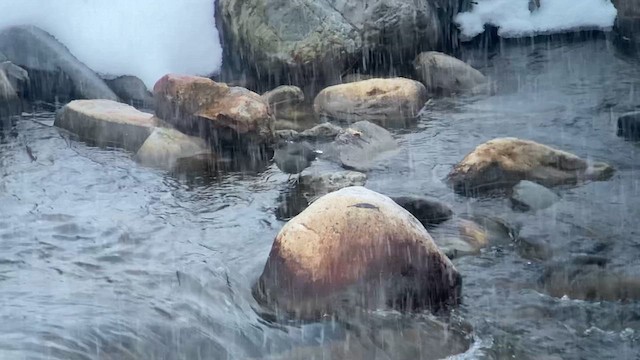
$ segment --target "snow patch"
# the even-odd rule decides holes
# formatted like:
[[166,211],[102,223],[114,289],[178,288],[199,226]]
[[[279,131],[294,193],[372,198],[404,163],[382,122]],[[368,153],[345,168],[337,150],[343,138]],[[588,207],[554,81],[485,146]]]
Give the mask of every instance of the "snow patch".
[[498,35],[504,37],[518,37],[546,33],[562,32],[577,29],[587,28],[592,29],[606,29],[612,27],[616,16],[617,12],[610,0],[540,0],[540,7],[532,12],[529,11],[529,0],[477,0],[470,12],[461,13],[456,17],[456,21],[460,27],[464,37],[471,38],[483,32],[485,24],[490,24],[499,28]]
[[35,25],[50,33],[65,45],[78,59],[97,72],[106,75],[134,75],[141,78],[149,88],[161,77],[169,72],[197,75],[208,75],[218,70],[221,64],[221,49],[214,18],[214,0],[1,0],[0,5],[0,28],[17,25]]

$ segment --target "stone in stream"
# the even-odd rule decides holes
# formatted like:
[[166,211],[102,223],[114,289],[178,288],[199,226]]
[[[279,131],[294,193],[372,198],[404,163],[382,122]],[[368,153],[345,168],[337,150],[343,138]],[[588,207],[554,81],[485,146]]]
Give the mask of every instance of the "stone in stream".
[[98,75],[72,55],[67,48],[52,36],[43,30],[34,26],[13,26],[0,31],[0,52],[4,54],[8,60],[28,71],[30,83],[29,91],[26,95],[29,100],[40,100],[48,102],[64,102],[75,99],[106,99],[115,101],[119,99]]
[[352,125],[338,134],[333,142],[326,147],[324,157],[330,160],[336,161],[341,164],[344,168],[359,171],[367,171],[374,167],[384,157],[391,154],[398,149],[398,144],[390,132],[383,128],[367,121],[360,121]]
[[428,98],[425,86],[414,80],[402,78],[396,78],[384,79],[376,78],[366,80],[331,86],[322,90],[316,97],[314,101],[314,110],[318,116],[349,122],[355,122],[365,120],[384,126],[401,127],[415,120]]
[[438,247],[451,259],[467,255],[474,255],[479,254],[481,250],[489,245],[490,241],[490,235],[487,229],[472,221],[464,219],[452,219],[437,226],[429,229],[430,233]]
[[244,88],[230,87],[223,83],[217,83],[207,78],[169,74],[161,78],[154,86],[155,111],[157,116],[169,123],[185,134],[202,137],[211,142],[214,150],[226,149],[249,154],[257,158],[264,157],[264,150],[274,141],[273,126],[274,119],[265,100],[259,95]]
[[514,187],[510,199],[514,208],[524,211],[532,211],[541,210],[549,207],[560,200],[560,197],[555,193],[549,189],[539,184],[526,180],[522,180]]
[[282,314],[287,314],[300,319],[318,319],[324,316],[339,316],[360,311],[389,308],[404,311],[425,309],[435,311],[444,310],[459,303],[461,294],[461,277],[451,262],[437,247],[426,230],[417,219],[386,196],[361,187],[348,187],[324,196],[314,202],[305,210],[286,224],[276,237],[263,272],[255,285],[253,293],[258,301]]
[[617,135],[624,138],[632,140],[640,140],[640,110],[635,112],[631,112],[624,114],[618,118],[617,123]]
[[414,62],[415,71],[419,78],[425,86],[429,94],[442,94],[447,95],[462,92],[471,92],[476,93],[483,92],[487,92],[489,83],[488,79],[480,72],[464,62],[458,59],[440,52],[432,51],[420,53],[416,58]]
[[137,152],[135,159],[144,165],[161,168],[167,170],[173,170],[179,162],[198,160],[207,162],[207,158],[214,158],[214,154],[202,138],[189,136],[182,133],[174,129],[158,127],[154,129],[150,136],[145,141]]
[[427,228],[437,225],[450,219],[453,214],[453,210],[448,205],[433,199],[416,196],[400,196],[396,197],[391,197],[395,202],[413,215]]
[[136,153],[155,128],[158,120],[151,114],[142,112],[129,105],[109,100],[94,99],[96,100],[75,100],[67,104],[57,112],[54,125],[74,133],[82,140],[100,146],[110,146],[123,148]]
[[330,140],[336,137],[343,129],[339,126],[333,124],[329,122],[325,122],[300,132],[293,130],[276,130],[275,134],[277,138],[294,141],[301,139],[315,141]]
[[576,184],[581,181],[596,180],[606,180],[612,176],[614,169],[606,163],[598,162],[591,163],[574,155],[533,141],[514,138],[496,138],[478,146],[453,168],[446,179],[456,192],[469,196],[474,196],[494,190],[503,190],[511,188],[522,180],[529,180],[548,187],[566,184]]
[[152,93],[147,88],[142,80],[134,76],[128,75],[120,76],[110,79],[105,79],[106,83],[119,98],[123,102],[138,108],[153,109],[154,105],[154,101]]

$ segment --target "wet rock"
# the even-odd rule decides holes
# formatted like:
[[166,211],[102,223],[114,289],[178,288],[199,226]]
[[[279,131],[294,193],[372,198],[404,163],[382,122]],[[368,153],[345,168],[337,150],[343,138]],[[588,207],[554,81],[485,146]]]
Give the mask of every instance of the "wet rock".
[[300,214],[286,224],[276,237],[263,272],[254,288],[254,295],[260,302],[298,318],[317,319],[324,315],[339,315],[344,311],[389,308],[401,310],[428,309],[435,311],[444,309],[459,302],[461,286],[461,277],[447,258],[437,247],[424,227],[409,213],[387,197],[361,187],[348,187],[321,197]]
[[0,64],[0,119],[6,119],[11,116],[20,114],[22,111],[22,103],[19,97],[19,92],[17,87],[16,78],[11,72],[8,75],[7,71],[12,71],[12,63],[5,62]]
[[298,104],[304,101],[305,97],[302,91],[299,87],[295,86],[280,86],[276,88],[263,94],[262,96],[272,109],[277,112],[278,105],[287,105]]
[[150,166],[160,168],[167,170],[173,170],[179,162],[186,162],[190,158],[206,161],[207,156],[213,157],[214,155],[208,145],[203,139],[186,135],[174,129],[166,128],[156,128],[141,146],[136,155],[136,160],[146,166]]
[[487,230],[478,224],[472,221],[464,219],[452,219],[435,227],[430,229],[430,233],[438,247],[450,258],[456,258],[461,256],[478,254],[482,248],[488,247],[490,240],[490,235]]
[[21,96],[29,90],[30,80],[29,76],[27,71],[20,67],[14,64],[9,61],[0,62],[0,71],[4,72],[4,73],[11,84],[14,90]]
[[631,140],[640,140],[640,112],[631,112],[623,115],[618,118],[617,125],[617,135]]
[[135,107],[140,108],[152,109],[154,106],[153,96],[142,80],[134,76],[127,75],[105,80],[107,84],[116,95],[124,102]]
[[154,94],[156,115],[174,126],[179,130],[189,135],[200,136],[210,141],[218,153],[220,149],[232,149],[261,156],[265,147],[273,143],[273,117],[269,110],[269,106],[260,95],[243,88],[229,87],[225,84],[215,82],[207,78],[169,74],[161,78],[154,86]]
[[342,131],[330,145],[326,149],[325,158],[339,162],[345,168],[360,171],[367,171],[372,168],[383,158],[398,148],[398,144],[391,134],[383,128],[367,121],[361,121],[351,125],[350,127]]
[[540,284],[549,295],[560,298],[566,296],[572,299],[592,301],[636,301],[640,299],[640,278],[612,271],[606,268],[606,259],[595,257],[579,257],[570,261],[564,261],[547,266],[540,280]]
[[432,227],[450,219],[452,217],[453,213],[452,209],[447,205],[434,199],[415,196],[400,196],[398,197],[391,197],[395,202],[413,215],[426,227]]
[[347,187],[356,186],[364,186],[367,179],[367,175],[361,172],[344,170],[328,173],[315,174],[313,173],[303,173],[300,179],[300,184],[303,188],[311,193],[315,197],[327,194]]
[[344,83],[350,83],[355,82],[372,79],[376,77],[375,76],[367,74],[355,73],[351,73],[353,74],[348,74],[344,76],[341,79],[343,84]]
[[557,194],[545,187],[536,183],[526,180],[522,180],[514,188],[510,199],[514,208],[524,211],[532,210],[531,211],[541,210],[549,207],[560,200],[560,198]]
[[613,0],[613,3],[617,10],[617,14],[614,26],[614,35],[615,33],[614,43],[622,47],[625,51],[636,55],[640,49],[640,1],[636,0]]
[[75,99],[106,99],[117,101],[117,97],[98,75],[74,57],[65,46],[48,33],[34,26],[16,26],[4,29],[0,33],[0,51],[6,56],[8,60],[28,71],[30,83],[29,91],[26,95],[29,100],[40,100],[50,102],[58,101],[63,102]]
[[154,129],[157,124],[156,120],[152,114],[142,112],[128,105],[109,100],[95,99],[97,100],[75,100],[64,106],[56,115],[54,125],[67,130],[77,135],[80,139],[99,146],[107,146],[120,147],[135,152],[142,146]]
[[464,62],[458,59],[440,52],[432,51],[420,53],[414,61],[414,65],[416,73],[430,94],[442,94],[446,95],[463,92],[480,92],[488,90],[488,79],[480,72]]
[[[262,81],[275,84],[290,83],[300,86],[308,85],[315,82],[338,82],[341,74],[370,53],[380,55],[370,57],[382,63],[409,63],[421,50],[456,46],[458,42],[453,17],[458,11],[461,2],[454,0],[432,0],[416,2],[380,0],[368,1],[346,1],[342,0],[330,2],[305,0],[295,3],[283,0],[222,0],[217,2],[216,18],[223,45],[223,72],[234,73],[250,72]],[[368,63],[369,67],[379,65]]]
[[274,132],[274,136],[277,140],[296,141],[300,139],[300,134],[298,131],[294,130],[286,129],[282,129],[284,130],[275,130]]
[[611,177],[614,171],[612,167],[605,163],[599,162],[591,164],[575,155],[532,141],[515,138],[496,138],[478,146],[453,168],[448,175],[448,181],[453,187],[455,191],[468,196],[472,196],[498,189],[507,189],[512,187],[522,180],[529,180],[550,187],[565,184],[574,184],[586,180],[605,180]]
[[325,122],[317,125],[312,128],[304,130],[300,133],[300,137],[307,139],[321,140],[332,139],[336,137],[343,129],[339,126],[336,125],[329,122]]
[[426,88],[417,81],[401,78],[381,79],[378,78],[331,86],[322,90],[316,97],[314,101],[314,110],[318,116],[350,122],[365,120],[385,126],[403,126],[415,119],[427,100]]

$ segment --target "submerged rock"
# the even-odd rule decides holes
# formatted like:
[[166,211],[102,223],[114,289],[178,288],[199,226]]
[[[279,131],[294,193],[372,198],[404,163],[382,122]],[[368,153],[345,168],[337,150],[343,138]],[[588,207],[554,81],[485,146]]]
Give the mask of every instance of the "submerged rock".
[[142,164],[148,166],[156,167],[168,170],[173,170],[179,162],[194,161],[193,159],[198,159],[205,162],[207,157],[215,157],[211,150],[203,139],[186,135],[174,129],[166,128],[155,128],[137,152],[136,159]]
[[334,142],[327,147],[325,157],[328,159],[337,161],[345,168],[360,171],[367,171],[376,165],[381,158],[398,148],[398,144],[389,131],[381,127],[366,121],[361,121],[351,125],[350,127],[342,131],[336,138]]
[[104,80],[107,84],[118,97],[124,102],[135,107],[139,108],[152,109],[154,106],[154,101],[152,93],[147,88],[142,80],[134,76],[126,75],[110,79]]
[[243,152],[256,153],[259,157],[265,147],[273,142],[273,117],[265,100],[259,95],[244,88],[230,87],[223,83],[217,83],[207,78],[169,74],[161,78],[154,86],[154,94],[156,115],[174,126],[179,130],[189,135],[200,136],[210,141],[216,150],[222,148],[239,150]]
[[435,311],[442,310],[460,302],[461,278],[453,265],[437,247],[424,227],[409,213],[387,197],[362,187],[348,187],[321,197],[300,214],[287,223],[276,237],[263,272],[254,288],[254,295],[260,302],[298,318],[317,319],[325,315],[331,316],[359,310],[389,308],[401,310],[429,309]]
[[[304,0],[294,3],[284,0],[219,0],[215,11],[217,23],[223,44],[223,72],[233,73],[251,72],[252,76],[264,82],[276,84],[291,83],[300,86],[311,85],[315,82],[326,83],[337,82],[342,74],[355,63],[372,55],[368,67],[409,63],[419,51],[444,47],[454,47],[459,43],[452,18],[458,13],[460,2],[456,0],[429,0],[416,2],[380,0],[366,1],[326,1]],[[371,63],[375,58],[379,63]]]
[[443,94],[447,95],[455,93],[470,91],[475,92],[487,91],[488,79],[480,72],[464,62],[458,59],[440,52],[432,51],[420,53],[414,61],[415,70],[418,76],[430,94]]
[[447,205],[434,199],[415,196],[400,196],[398,197],[391,197],[395,202],[413,215],[426,227],[432,227],[450,219],[452,217],[453,213],[452,209]]
[[584,180],[605,180],[611,177],[614,171],[612,167],[605,163],[598,162],[591,164],[575,155],[540,144],[533,141],[514,138],[496,138],[478,146],[453,168],[448,175],[448,181],[453,187],[455,191],[468,196],[480,194],[491,190],[511,188],[522,180],[529,180],[547,186],[555,186],[565,184],[574,184]]
[[48,33],[34,26],[14,26],[0,31],[0,51],[13,63],[27,70],[29,74],[30,86],[27,96],[28,100],[40,100],[50,102],[58,101],[63,102],[75,99],[105,99],[117,101],[117,97],[99,76],[73,56],[65,46]]
[[640,112],[637,111],[624,114],[618,118],[617,123],[617,135],[631,140],[640,140]]
[[541,210],[549,207],[560,200],[560,197],[555,193],[542,185],[526,180],[524,180],[519,182],[516,186],[514,186],[512,194],[510,198],[514,208],[525,211],[532,210],[532,211]]
[[488,246],[490,242],[490,235],[487,229],[472,221],[464,219],[452,219],[429,230],[437,246],[450,258],[456,258],[461,256],[479,254],[480,250]]
[[331,86],[322,90],[316,97],[314,101],[314,110],[318,116],[350,122],[365,120],[385,126],[403,126],[408,122],[415,119],[427,100],[426,88],[417,81],[401,78],[381,79],[378,78]]
[[157,122],[153,115],[139,111],[132,106],[109,100],[97,100],[76,100],[69,103],[59,110],[56,116],[54,125],[76,134],[80,139],[99,146],[110,146],[123,148],[136,153],[155,128]]

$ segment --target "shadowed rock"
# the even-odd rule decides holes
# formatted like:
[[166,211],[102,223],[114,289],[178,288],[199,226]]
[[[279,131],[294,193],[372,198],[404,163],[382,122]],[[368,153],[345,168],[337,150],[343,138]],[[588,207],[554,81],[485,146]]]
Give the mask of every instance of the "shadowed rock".
[[549,207],[560,200],[560,197],[555,193],[542,185],[526,180],[522,180],[513,189],[510,199],[514,208],[523,211],[532,211],[541,210]]
[[107,84],[118,97],[124,102],[138,108],[153,109],[154,105],[153,96],[142,80],[134,76],[125,75],[110,79],[104,80]]
[[533,141],[514,138],[497,138],[480,145],[470,153],[452,169],[447,178],[455,191],[470,196],[497,189],[507,189],[512,187],[522,180],[529,180],[548,187],[566,184],[576,184],[580,181],[591,180],[605,180],[611,177],[614,171],[612,167],[607,164],[599,162],[591,164],[575,155],[540,144]]
[[0,119],[5,119],[11,116],[20,114],[22,111],[22,102],[19,97],[22,92],[25,82],[28,82],[28,76],[25,70],[9,62],[0,62]]
[[276,237],[263,272],[254,288],[254,295],[260,302],[298,318],[317,319],[324,315],[332,316],[360,310],[390,308],[406,311],[419,309],[442,310],[460,302],[461,278],[453,265],[437,247],[424,227],[409,213],[387,197],[361,187],[348,187],[321,197],[300,214],[287,223]]
[[311,162],[315,160],[318,154],[309,144],[305,143],[287,142],[281,142],[277,144],[274,153],[274,161],[279,169],[283,172],[289,174],[298,174],[311,165]]
[[423,197],[413,196],[399,196],[397,197],[391,197],[395,202],[413,215],[426,227],[434,226],[450,219],[453,214],[452,209],[447,205],[436,200]]
[[640,140],[640,112],[631,112],[623,115],[618,118],[617,123],[617,135],[631,140]]

